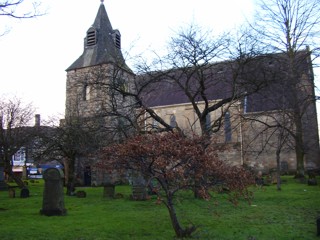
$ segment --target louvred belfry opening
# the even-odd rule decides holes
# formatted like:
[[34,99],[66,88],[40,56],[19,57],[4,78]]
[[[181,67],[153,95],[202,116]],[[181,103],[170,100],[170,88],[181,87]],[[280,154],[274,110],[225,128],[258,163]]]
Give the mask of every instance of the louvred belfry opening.
[[97,41],[97,34],[96,29],[92,28],[90,29],[89,29],[87,33],[86,44],[88,46],[92,46],[96,45]]
[[116,48],[121,49],[121,36],[119,30],[116,29],[115,31],[114,29],[112,35],[114,43]]
[[120,35],[117,34],[116,36],[115,43],[116,46],[119,50],[121,47],[121,39]]

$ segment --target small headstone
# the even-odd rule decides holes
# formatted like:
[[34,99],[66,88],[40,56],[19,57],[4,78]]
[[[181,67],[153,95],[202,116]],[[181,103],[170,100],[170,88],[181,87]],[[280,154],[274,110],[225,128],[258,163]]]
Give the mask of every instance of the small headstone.
[[61,169],[52,168],[48,168],[48,169],[44,171],[43,176],[45,183],[43,197],[43,201],[42,208],[39,212],[43,215],[50,216],[61,216],[66,215],[66,210],[64,206],[63,179],[64,175]]
[[115,194],[115,185],[113,184],[105,184],[104,186],[103,197],[106,198],[114,198]]
[[10,198],[15,198],[15,189],[11,188],[10,187],[8,191],[9,197]]
[[124,195],[120,193],[116,193],[114,197],[115,199],[119,199],[124,198]]
[[131,199],[134,200],[140,201],[143,200],[147,200],[148,198],[146,187],[143,185],[133,185],[132,188],[132,192]]
[[29,190],[27,188],[23,188],[22,190],[21,188],[20,197],[21,198],[28,198],[29,196]]
[[307,184],[310,186],[316,186],[317,184],[316,173],[314,171],[310,170],[308,172],[309,178],[308,176]]
[[134,200],[146,200],[148,199],[147,188],[147,184],[145,178],[138,172],[133,172],[131,177],[132,179],[132,190],[131,199]]
[[307,180],[307,184],[310,186],[316,186],[317,184],[317,179],[315,178],[310,178]]
[[77,191],[76,194],[77,197],[80,198],[86,198],[86,192],[84,191]]
[[280,170],[282,175],[289,174],[289,170],[288,163],[287,161],[281,161],[280,164]]

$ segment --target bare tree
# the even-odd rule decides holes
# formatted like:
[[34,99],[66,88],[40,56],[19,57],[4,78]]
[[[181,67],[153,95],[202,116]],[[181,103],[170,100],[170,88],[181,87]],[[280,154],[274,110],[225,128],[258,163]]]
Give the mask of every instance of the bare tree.
[[[313,57],[318,57],[319,47],[318,42],[320,35],[320,29],[319,27],[320,17],[319,13],[320,7],[318,0],[272,0],[268,1],[260,0],[259,7],[255,21],[251,26],[257,33],[261,44],[273,52],[280,52],[286,55],[282,60],[281,64],[286,67],[282,71],[283,76],[282,81],[287,82],[287,92],[291,95],[289,99],[292,112],[292,120],[295,124],[295,131],[290,133],[295,141],[295,146],[297,165],[296,177],[304,177],[305,173],[304,164],[304,159],[307,152],[306,143],[310,136],[305,135],[305,119],[312,119],[316,122],[315,110],[315,105],[314,86],[312,70],[310,65],[313,61]],[[305,73],[300,71],[302,65],[309,62],[309,72],[306,76],[300,75]],[[318,140],[313,136],[315,148]],[[313,123],[309,120],[309,124],[315,125],[317,123]],[[307,48],[307,53],[301,54]]]
[[[22,19],[28,18],[32,18],[44,15],[45,14],[39,11],[40,4],[41,5],[39,1],[28,1],[28,2],[24,0],[4,0],[0,1],[0,16],[4,16],[13,18]],[[24,8],[24,12],[20,10],[20,8]]]
[[[224,122],[231,116],[229,111],[234,105],[239,106],[242,99],[264,88],[269,84],[273,71],[266,67],[266,56],[260,56],[262,51],[251,36],[246,33],[237,39],[232,40],[227,34],[212,39],[209,32],[202,32],[199,27],[192,25],[186,29],[179,32],[171,39],[167,56],[159,57],[150,63],[143,60],[136,63],[137,75],[127,79],[123,74],[124,67],[118,66],[112,69],[105,69],[98,67],[83,77],[83,85],[92,83],[94,95],[99,102],[99,107],[104,106],[99,113],[105,117],[114,117],[126,119],[130,126],[134,128],[135,132],[156,131],[187,131],[176,124],[175,119],[169,121],[155,111],[153,107],[157,104],[171,104],[156,101],[170,101],[177,96],[185,102],[190,103],[196,115],[196,120],[189,119],[191,128],[200,122],[201,131],[197,133],[210,139],[214,133],[219,133]],[[104,93],[98,98],[94,90],[98,89]],[[152,126],[153,122],[158,122],[156,127]]]
[[[147,61],[141,61],[136,63],[137,74],[132,87],[129,92],[124,92],[119,88],[115,89],[119,92],[132,97],[137,106],[143,110],[140,115],[145,121],[150,129],[150,121],[145,118],[150,118],[159,123],[156,129],[169,131],[180,126],[173,125],[155,112],[153,108],[156,104],[172,104],[173,98],[180,98],[179,101],[190,103],[197,117],[196,122],[190,122],[190,127],[199,122],[201,129],[201,135],[209,135],[220,130],[223,120],[230,106],[238,104],[241,99],[265,87],[268,83],[266,79],[269,73],[265,67],[265,59],[257,57],[261,54],[261,50],[257,48],[259,46],[249,41],[250,36],[240,38],[232,41],[228,33],[213,39],[209,32],[203,32],[199,26],[191,25],[187,29],[183,29],[171,38],[168,47],[168,54],[163,57],[159,56],[149,64]],[[210,113],[216,113],[217,117],[210,119]],[[166,103],[159,103],[159,98]]]
[[24,104],[20,99],[16,98],[6,99],[1,100],[0,105],[0,164],[4,165],[4,170],[6,174],[16,182],[20,188],[26,187],[24,183],[21,178],[14,174],[12,168],[12,157],[20,148],[28,145],[33,139],[34,135],[34,131],[33,127],[27,126],[30,122],[34,115],[34,110],[31,104]]
[[75,185],[77,184],[77,168],[83,168],[83,163],[81,160],[88,157],[106,142],[106,139],[102,138],[102,134],[100,130],[92,119],[83,118],[73,115],[72,117],[68,117],[60,121],[60,126],[52,125],[50,131],[42,131],[41,138],[43,142],[43,146],[41,154],[45,156],[51,156],[55,159],[59,159],[63,163],[65,170],[65,183],[67,187],[67,195],[71,195],[74,194]]
[[287,154],[294,149],[294,140],[290,133],[294,129],[293,125],[294,125],[290,117],[290,110],[286,109],[277,109],[268,113],[264,112],[244,115],[243,120],[243,129],[246,140],[245,141],[245,147],[244,152],[250,153],[250,151],[254,152],[257,158],[261,157],[265,158],[268,155],[275,156],[276,163],[275,172],[270,168],[271,181],[274,181],[274,173],[276,173],[277,190],[281,190],[281,181],[280,177],[282,173],[287,173],[288,171],[283,163],[281,166],[281,162],[286,163],[288,155],[283,159],[282,154]]
[[[41,9],[41,3],[40,1],[36,1],[14,0],[0,0],[0,17],[6,17],[14,19],[29,19],[34,18],[45,15],[47,13]],[[6,26],[4,26],[3,32],[0,33],[0,37],[6,34],[10,31],[10,27]]]

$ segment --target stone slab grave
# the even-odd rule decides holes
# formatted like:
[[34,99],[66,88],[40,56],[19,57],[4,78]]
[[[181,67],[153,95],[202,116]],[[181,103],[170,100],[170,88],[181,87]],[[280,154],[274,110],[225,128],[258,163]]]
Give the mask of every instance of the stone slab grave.
[[43,177],[45,181],[43,196],[43,201],[42,208],[39,212],[43,215],[50,216],[61,216],[66,215],[66,210],[64,204],[63,180],[64,176],[63,171],[60,169],[53,168],[49,168],[43,172]]

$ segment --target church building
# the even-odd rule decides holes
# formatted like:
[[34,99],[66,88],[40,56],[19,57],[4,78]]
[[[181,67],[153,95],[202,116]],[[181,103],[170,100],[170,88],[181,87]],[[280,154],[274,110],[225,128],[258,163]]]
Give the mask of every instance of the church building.
[[[67,68],[65,119],[80,118],[106,126],[110,128],[110,134],[117,124],[123,124],[119,119],[114,117],[124,114],[132,103],[129,98],[109,92],[113,85],[121,89],[134,90],[131,85],[132,81],[139,79],[127,65],[121,51],[121,35],[119,30],[113,29],[102,0],[99,9],[93,24],[87,31],[84,40],[84,47],[82,55]],[[226,144],[228,150],[221,153],[221,158],[236,165],[246,165],[257,170],[268,172],[276,166],[276,150],[272,144],[265,145],[264,142],[271,130],[259,132],[263,127],[260,123],[271,121],[281,110],[270,103],[276,98],[275,87],[271,88],[263,93],[246,96],[221,109],[223,113],[221,129],[215,136],[219,144]],[[176,86],[167,82],[163,82],[156,86],[154,90],[145,94],[144,100],[146,105],[173,127],[179,126],[185,132],[198,132],[200,128],[199,122],[190,102]],[[304,122],[306,149],[305,168],[318,169],[320,165],[318,126],[316,115],[315,100],[308,107]],[[79,160],[77,171],[82,183],[88,181],[90,175],[89,184],[101,184],[98,174],[88,160]],[[308,94],[314,97],[314,87],[312,67],[308,56],[305,67],[301,71],[301,82],[306,83]],[[296,168],[295,150],[288,145],[281,154],[283,170],[292,171]],[[141,129],[151,131],[157,129],[159,123],[146,114],[143,120],[143,115],[139,115]],[[227,64],[221,62],[210,69],[212,76],[228,76]],[[218,101],[223,96],[223,87],[212,92],[210,102]],[[207,115],[208,124],[218,119],[217,111]],[[268,67],[273,68],[272,64],[269,60]],[[199,106],[205,102],[198,101]],[[114,103],[119,100],[122,104]],[[278,139],[273,139],[274,144]],[[281,95],[276,99],[282,99]],[[116,114],[106,114],[112,112]]]

